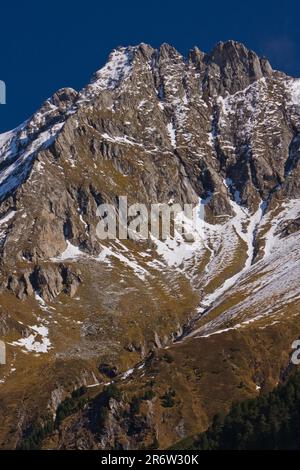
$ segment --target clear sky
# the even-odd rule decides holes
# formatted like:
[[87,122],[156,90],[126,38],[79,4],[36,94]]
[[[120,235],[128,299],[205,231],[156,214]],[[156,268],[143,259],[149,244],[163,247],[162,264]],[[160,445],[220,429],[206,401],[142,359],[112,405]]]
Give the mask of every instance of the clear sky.
[[294,76],[300,76],[300,0],[273,1],[255,0],[250,1],[152,0],[119,0],[107,1],[85,0],[80,2],[59,0],[3,0],[0,5],[0,79],[5,81],[7,88],[7,105],[0,105],[0,132],[16,127],[36,110],[45,99],[61,87],[68,86],[79,89],[89,81],[91,75],[104,64],[111,50],[120,45],[134,45],[144,41],[156,47],[165,42],[172,44],[182,53],[186,55],[191,47],[196,45],[205,52],[211,50],[215,43],[231,39],[240,41],[261,55],[266,55],[274,67]]

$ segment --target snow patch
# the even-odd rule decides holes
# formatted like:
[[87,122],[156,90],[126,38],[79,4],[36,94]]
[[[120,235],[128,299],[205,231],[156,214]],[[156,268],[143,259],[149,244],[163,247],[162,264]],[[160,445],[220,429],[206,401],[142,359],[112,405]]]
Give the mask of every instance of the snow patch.
[[174,127],[172,123],[169,123],[167,126],[168,133],[170,138],[171,144],[173,148],[176,148],[176,132]]
[[67,240],[66,243],[67,243],[67,247],[65,251],[58,256],[54,258],[50,259],[55,262],[66,260],[75,259],[76,259],[82,256],[85,256],[85,253],[81,251],[78,247],[71,244],[69,240]]
[[84,89],[80,95],[79,103],[94,96],[99,92],[105,90],[114,90],[129,77],[133,66],[131,64],[135,47],[129,47],[125,48],[123,47],[112,52],[106,65],[95,74],[93,82]]
[[[25,348],[25,351],[31,352],[42,353],[48,353],[50,348],[52,348],[51,343],[48,337],[48,328],[42,325],[38,326],[36,325],[28,327],[34,332],[25,338],[21,338],[18,340],[11,343],[10,344],[18,347]],[[37,340],[37,336],[41,336],[41,340]]]
[[300,106],[300,79],[293,79],[292,81],[288,83],[288,90],[290,94],[291,98],[290,104]]

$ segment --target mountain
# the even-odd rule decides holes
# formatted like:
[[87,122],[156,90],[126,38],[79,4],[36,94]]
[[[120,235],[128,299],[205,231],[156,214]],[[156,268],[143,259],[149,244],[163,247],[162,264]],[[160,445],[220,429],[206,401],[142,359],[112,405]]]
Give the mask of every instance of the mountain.
[[[300,81],[273,70],[267,59],[261,58],[236,41],[219,42],[208,55],[194,47],[186,58],[166,43],[157,50],[146,44],[113,50],[107,63],[80,93],[67,87],[58,91],[29,119],[13,131],[0,135],[0,306],[0,334],[6,345],[8,363],[0,368],[0,440],[2,448],[15,448],[38,440],[42,448],[114,448],[167,447],[185,437],[205,430],[216,413],[228,410],[233,401],[248,398],[273,388],[282,378],[289,363],[292,343],[299,335],[300,127]],[[98,206],[106,202],[118,208],[120,196],[127,196],[129,204],[193,204],[199,208],[192,242],[176,231],[165,240],[154,237],[144,240],[100,240],[97,234]],[[105,388],[112,380],[118,390],[113,393]],[[75,393],[84,386],[84,400]]]

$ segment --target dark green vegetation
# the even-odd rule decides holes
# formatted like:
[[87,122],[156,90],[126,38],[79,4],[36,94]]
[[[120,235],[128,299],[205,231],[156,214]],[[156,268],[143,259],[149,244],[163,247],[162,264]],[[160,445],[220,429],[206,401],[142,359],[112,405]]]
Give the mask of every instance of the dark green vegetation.
[[176,396],[176,392],[174,390],[170,389],[164,394],[164,395],[160,397],[161,399],[162,406],[166,408],[170,408],[174,406],[175,404],[175,402],[174,397]]
[[44,439],[53,432],[54,428],[54,424],[50,416],[45,416],[38,422],[33,423],[27,432],[25,437],[21,440],[17,448],[20,450],[40,450],[41,446]]
[[83,409],[87,402],[87,401],[83,396],[87,390],[85,387],[81,387],[72,392],[71,397],[67,397],[57,408],[55,424],[57,428],[58,428],[63,420],[68,416],[72,414],[81,409]]
[[156,396],[155,392],[151,389],[145,391],[144,395],[140,396],[134,396],[130,404],[130,411],[132,415],[137,414],[140,412],[140,405],[142,401],[150,401]]
[[105,388],[96,398],[90,410],[90,417],[93,424],[92,428],[94,432],[101,432],[105,424],[109,414],[109,403],[111,399],[113,399],[120,403],[122,397],[122,393],[116,384],[112,383]]
[[300,373],[296,373],[288,379],[286,383],[277,387],[274,391],[256,398],[233,404],[227,416],[215,415],[211,427],[195,439],[189,438],[175,446],[176,449],[190,449],[211,450],[234,449],[240,450],[255,449],[300,449]]
[[50,435],[55,429],[59,427],[62,421],[68,416],[83,408],[86,405],[87,401],[83,396],[87,391],[86,387],[83,386],[74,390],[71,395],[61,402],[57,409],[55,423],[49,415],[44,416],[32,423],[19,443],[18,449],[23,450],[37,450],[41,448],[44,439]]

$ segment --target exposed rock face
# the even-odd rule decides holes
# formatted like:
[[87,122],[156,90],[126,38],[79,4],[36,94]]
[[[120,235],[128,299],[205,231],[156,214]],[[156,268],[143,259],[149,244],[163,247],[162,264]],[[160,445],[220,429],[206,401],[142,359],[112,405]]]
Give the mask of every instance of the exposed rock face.
[[[243,205],[253,211],[262,197],[265,201],[278,185],[282,185],[281,192],[296,198],[299,191],[297,173],[299,138],[299,127],[297,110],[292,101],[293,80],[272,70],[266,59],[262,59],[239,43],[230,41],[217,44],[210,54],[205,54],[194,48],[187,61],[172,47],[164,43],[158,51],[145,44],[136,47],[122,48],[113,52],[107,65],[94,75],[92,83],[79,93],[71,89],[61,89],[47,101],[36,114],[17,131],[6,136],[2,144],[2,194],[4,213],[10,209],[31,208],[31,222],[26,218],[15,221],[3,244],[4,258],[12,251],[10,238],[24,239],[16,255],[34,262],[54,256],[63,251],[67,238],[90,252],[99,251],[93,222],[96,206],[102,201],[115,201],[121,190],[142,203],[165,202],[172,198],[176,202],[196,202],[198,198],[211,194],[210,208],[214,214],[219,216],[232,213],[230,198],[238,190]],[[120,184],[104,182],[99,167],[100,160],[113,167]],[[222,181],[227,178],[232,181],[229,194]],[[80,214],[87,223],[87,229],[80,220]]]
[[[300,127],[300,81],[273,70],[269,62],[235,41],[217,44],[208,55],[195,47],[186,58],[167,43],[156,49],[146,44],[118,49],[112,52],[106,65],[93,76],[91,82],[80,92],[67,88],[61,89],[45,102],[37,113],[16,129],[0,136],[0,287],[2,303],[10,315],[1,317],[0,330],[9,338],[12,359],[18,349],[39,355],[46,352],[51,358],[76,361],[80,356],[100,381],[107,376],[118,378],[121,372],[144,359],[150,351],[163,348],[197,326],[195,334],[205,337],[217,331],[226,331],[254,320],[259,313],[267,317],[298,297],[299,288],[295,280],[299,269]],[[102,203],[111,203],[118,209],[119,196],[127,196],[128,204],[143,203],[149,208],[152,203],[190,203],[200,207],[194,243],[176,234],[163,241],[153,238],[140,242],[118,240],[110,242],[99,240],[96,230],[98,222],[97,207]],[[110,446],[119,423],[114,421],[103,444],[87,441],[79,445]],[[187,432],[184,412],[173,425],[179,437]],[[8,371],[5,380],[15,380]],[[124,446],[134,444],[126,438]],[[53,382],[50,393],[58,388]],[[288,246],[293,258],[285,251]],[[278,272],[284,282],[278,282]]]
[[10,275],[8,279],[8,289],[14,293],[19,299],[24,299],[27,295],[32,296],[36,293],[46,300],[51,300],[58,296],[60,293],[64,292],[68,294],[72,297],[74,296],[80,283],[80,277],[76,271],[76,273],[72,272],[70,268],[62,264],[58,266],[36,266],[32,272],[25,272],[19,276],[15,274]]
[[244,89],[254,82],[264,77],[271,77],[273,73],[272,68],[267,59],[258,57],[253,51],[247,49],[244,45],[234,41],[229,41],[225,43],[221,42],[217,44],[210,54],[203,54],[198,48],[194,48],[190,53],[190,58],[196,65],[200,72],[203,83],[203,89],[206,90],[209,96],[220,95],[224,96],[227,93],[233,94]]

